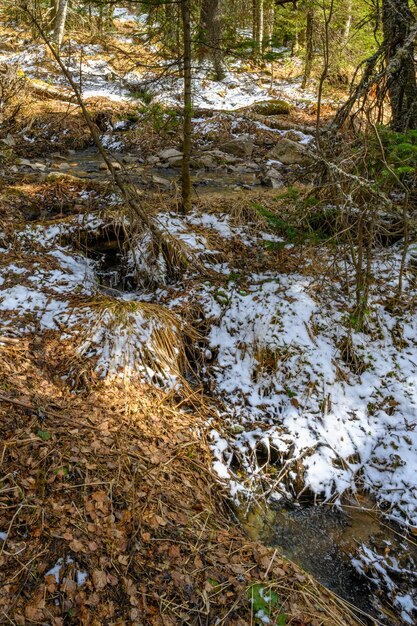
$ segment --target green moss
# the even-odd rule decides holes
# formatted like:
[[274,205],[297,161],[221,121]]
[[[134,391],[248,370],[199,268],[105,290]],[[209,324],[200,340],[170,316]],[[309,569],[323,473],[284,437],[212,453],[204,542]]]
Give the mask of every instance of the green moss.
[[289,103],[282,100],[277,99],[275,100],[271,100],[260,103],[253,106],[252,110],[256,113],[267,116],[280,115],[287,115],[291,112],[291,107]]

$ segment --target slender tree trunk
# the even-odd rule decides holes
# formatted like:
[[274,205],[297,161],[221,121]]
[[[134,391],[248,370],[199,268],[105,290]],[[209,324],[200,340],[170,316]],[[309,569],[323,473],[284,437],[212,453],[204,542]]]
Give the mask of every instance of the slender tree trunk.
[[259,51],[263,51],[264,29],[264,0],[258,0],[259,2],[259,34],[258,32],[259,43],[258,47]]
[[191,0],[181,0],[181,7],[183,30],[183,54],[184,76],[184,112],[183,135],[184,133],[183,148],[182,177],[182,209],[184,213],[190,212],[192,207],[191,202],[191,185],[190,168],[191,150],[192,128],[192,83],[191,60],[192,47],[191,46],[191,28],[190,5]]
[[59,51],[60,47],[61,49],[65,29],[65,25],[68,6],[68,0],[57,0],[56,5],[56,12],[54,21],[53,32],[53,39]]
[[272,44],[274,24],[274,20],[275,14],[273,5],[269,5],[267,11],[265,19],[266,44],[267,49],[272,49]]
[[199,52],[200,58],[210,60],[213,66],[216,80],[222,80],[225,74],[221,47],[222,45],[222,0],[202,0],[200,23],[200,36],[201,40]]
[[307,11],[306,38],[306,50],[304,70],[303,79],[301,87],[303,89],[305,89],[310,78],[311,74],[312,65],[314,50],[313,36],[314,30],[314,9],[311,5]]
[[[409,36],[411,27],[416,22],[408,4],[408,0],[384,0],[382,6],[383,10],[382,15],[384,38],[384,42],[387,58],[386,58],[388,73],[387,87],[392,111],[391,127],[395,130],[400,132],[417,128],[417,92],[416,71],[414,59],[414,45],[405,46],[406,41]],[[397,54],[399,48],[403,48],[401,55]]]
[[343,32],[343,47],[346,47],[349,41],[350,36],[350,32],[352,24],[353,15],[352,12],[353,4],[353,0],[347,0],[346,5],[346,15]]
[[253,49],[254,57],[259,57],[261,46],[260,34],[261,32],[261,24],[260,20],[261,14],[261,5],[263,4],[263,0],[252,0],[252,10],[253,14],[252,29]]

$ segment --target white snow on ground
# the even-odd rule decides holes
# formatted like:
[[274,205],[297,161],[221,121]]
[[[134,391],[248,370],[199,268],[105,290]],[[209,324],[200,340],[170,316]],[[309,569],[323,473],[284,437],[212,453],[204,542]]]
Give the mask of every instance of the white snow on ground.
[[[312,278],[299,275],[270,274],[245,276],[247,286],[244,291],[232,283],[221,288],[205,283],[183,297],[182,303],[200,302],[211,325],[207,342],[216,359],[206,367],[205,375],[214,394],[223,399],[229,415],[230,438],[226,441],[217,435],[214,450],[218,475],[230,477],[237,491],[239,480],[230,467],[233,450],[241,458],[248,474],[259,475],[253,451],[260,442],[275,449],[285,460],[302,460],[305,484],[314,493],[328,499],[338,498],[347,490],[355,490],[358,484],[371,491],[381,503],[389,503],[391,517],[417,526],[417,485],[415,481],[417,466],[417,319],[412,311],[403,313],[399,320],[384,308],[387,291],[398,273],[400,256],[395,250],[389,250],[375,259],[375,274],[384,280],[385,298],[374,289],[369,335],[351,330],[348,318],[349,304],[340,285],[333,280],[319,290]],[[191,229],[196,226],[204,227],[227,239],[236,237],[252,246],[254,228],[233,227],[226,215],[193,213],[186,218],[162,213],[159,218],[169,231],[184,239],[199,254],[208,243]],[[284,484],[277,483],[273,490],[276,498],[287,491]],[[350,362],[346,350],[353,352],[356,365]],[[258,240],[274,235],[257,233]],[[238,272],[237,268],[228,267],[227,272]]]
[[[416,595],[417,575],[413,561],[410,558],[410,567],[405,567],[400,564],[395,556],[389,553],[389,542],[386,542],[388,550],[386,555],[379,554],[369,547],[365,545],[361,545],[356,557],[352,559],[352,563],[357,572],[369,580],[376,589],[383,590],[394,606],[399,612],[404,624],[415,625],[415,611],[417,611],[417,600]],[[402,580],[403,584],[403,588],[409,589],[409,593],[400,593],[398,590],[398,579]]]
[[[300,90],[300,81],[287,81],[275,80],[272,85],[263,78],[262,74],[251,72],[237,72],[236,62],[226,71],[225,78],[221,81],[210,80],[210,70],[206,67],[195,68],[193,75],[193,107],[220,110],[237,110],[257,102],[279,98],[283,98],[299,105],[306,102],[314,102],[315,94],[310,91]],[[158,79],[154,73],[142,78],[142,85],[154,94],[155,99],[168,105],[178,105],[182,98],[183,82],[181,78],[174,75]]]
[[126,23],[139,21],[140,23],[145,24],[147,20],[148,16],[147,14],[142,14],[138,16],[138,15],[131,13],[128,9],[121,7],[115,7],[113,11],[113,19],[118,21],[122,23]]
[[[403,524],[417,526],[417,318],[412,309],[393,316],[384,306],[398,270],[401,254],[394,249],[376,255],[373,274],[384,281],[380,294],[377,279],[373,289],[368,333],[353,332],[348,322],[346,294],[335,278],[321,286],[303,274],[246,274],[244,290],[233,282],[192,281],[189,288],[171,286],[170,306],[173,311],[200,306],[209,325],[206,352],[207,362],[201,375],[223,407],[222,417],[225,429],[211,432],[215,469],[221,479],[228,482],[232,494],[247,493],[266,469],[258,465],[255,452],[260,446],[282,460],[282,471],[279,467],[269,495],[280,499],[290,488],[283,474],[304,468],[303,481],[314,494],[337,502],[345,491],[365,487],[387,511],[387,515]],[[181,337],[181,318],[158,304],[150,304],[149,294],[108,295],[101,302],[94,276],[94,264],[60,245],[63,224],[44,229],[29,226],[19,234],[21,249],[18,266],[13,258],[0,269],[0,319],[3,330],[16,335],[28,332],[55,329],[64,338],[75,338],[79,354],[93,361],[99,374],[110,379],[115,376],[136,377],[169,389],[178,384],[180,346],[172,337]],[[235,276],[239,269],[218,264],[218,253],[210,248],[210,234],[230,241],[235,237],[251,246],[272,234],[256,232],[252,225],[235,227],[229,217],[220,213],[182,216],[161,212],[158,223],[221,272]],[[407,595],[396,588],[390,591],[406,624],[411,612]],[[94,295],[95,304],[85,301],[85,306],[70,304],[73,294]],[[137,240],[134,250],[146,264],[146,240]],[[84,219],[87,228],[98,229],[101,222],[92,216]],[[384,585],[389,589],[390,569],[381,565]],[[165,303],[170,285],[154,292]],[[232,457],[240,459],[240,472],[235,473]],[[67,224],[67,232],[79,225],[79,218]],[[362,552],[362,569],[369,554]],[[161,332],[169,339],[160,342]],[[173,341],[172,350],[165,349]]]
[[[303,459],[305,484],[315,493],[328,499],[339,496],[347,489],[355,490],[357,480],[381,501],[391,503],[391,516],[417,525],[417,487],[415,480],[417,465],[417,379],[417,318],[411,313],[401,321],[404,348],[398,347],[393,337],[394,320],[381,305],[375,304],[375,324],[381,336],[372,339],[361,333],[352,333],[354,352],[365,367],[363,373],[354,373],[342,359],[340,347],[348,333],[343,312],[347,307],[338,294],[329,294],[329,299],[318,298],[304,276],[277,276],[251,276],[249,292],[243,295],[236,290],[227,291],[219,320],[213,323],[209,337],[209,347],[217,353],[217,362],[206,374],[216,378],[216,389],[234,409],[229,425],[240,423],[244,432],[231,437],[227,452],[215,446],[216,461],[225,463],[221,475],[227,470],[236,481],[230,468],[231,450],[238,449],[249,473],[257,471],[251,452],[260,440],[278,450],[283,458]],[[213,305],[214,316],[217,316],[218,300]],[[251,424],[260,422],[264,425],[261,430]],[[276,484],[277,496],[284,486]]]
[[[73,559],[70,557],[68,557],[64,560],[63,558],[59,558],[56,563],[51,569],[46,572],[44,576],[54,576],[56,583],[59,584],[61,576],[61,570],[74,563]],[[82,586],[86,582],[88,575],[87,571],[80,570],[76,570],[75,575],[77,586]],[[66,578],[64,577],[61,582],[65,584]]]
[[[100,45],[81,45],[74,41],[69,41],[63,46],[61,58],[79,88],[84,98],[101,97],[116,101],[132,101],[132,91],[146,90],[152,93],[157,101],[176,106],[182,101],[183,80],[173,66],[172,71],[161,75],[155,71],[142,73],[133,69],[122,76],[115,70],[110,61],[102,58],[104,51]],[[222,110],[236,110],[256,102],[276,98],[283,98],[301,107],[315,100],[315,92],[301,89],[301,79],[276,80],[271,84],[270,78],[261,72],[243,72],[240,68],[241,62],[235,60],[230,62],[222,82],[210,79],[211,71],[208,66],[195,67],[193,73],[193,106],[202,108]],[[53,59],[47,54],[45,46],[38,44],[31,44],[20,52],[4,52],[0,54],[0,62],[17,65],[27,76],[43,80],[52,86],[70,88],[65,78],[56,67],[56,74],[50,70],[55,66]],[[115,8],[114,17],[118,22],[133,22],[142,27],[146,24],[147,14],[136,16],[123,8]],[[127,39],[124,33],[120,38],[120,43]]]

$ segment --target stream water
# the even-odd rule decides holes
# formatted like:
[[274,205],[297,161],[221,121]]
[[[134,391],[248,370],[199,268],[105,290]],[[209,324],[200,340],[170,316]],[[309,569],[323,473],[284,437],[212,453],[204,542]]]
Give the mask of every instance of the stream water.
[[[78,151],[71,155],[56,155],[49,158],[36,159],[36,163],[41,163],[45,168],[45,172],[59,172],[83,179],[98,180],[106,180],[110,176],[103,166],[102,159],[94,147]],[[200,194],[246,188],[253,188],[261,185],[261,181],[255,172],[244,172],[237,170],[232,166],[228,166],[209,171],[203,168],[192,170],[192,183],[195,191]],[[117,154],[117,160],[123,163],[124,170],[127,172],[129,181],[139,188],[146,188],[150,185],[166,188],[180,179],[180,168],[166,167],[162,164],[154,166],[142,163],[140,159],[128,154]]]
[[[381,516],[377,514],[370,499],[362,497],[358,503],[337,508],[325,505],[300,504],[288,501],[285,505],[272,504],[266,511],[255,508],[243,515],[238,513],[248,535],[278,549],[279,553],[286,557],[314,576],[319,582],[359,610],[361,619],[366,624],[383,624],[389,626],[412,623],[398,618],[398,611],[392,612],[392,604],[388,599],[385,588],[371,582],[372,572],[366,577],[358,573],[353,564],[361,549],[369,547],[381,554],[390,555],[396,564],[401,564],[414,571],[417,560],[417,544],[411,539],[404,536],[400,528],[385,524]],[[378,565],[384,581],[382,565]],[[399,567],[397,583],[401,578]]]

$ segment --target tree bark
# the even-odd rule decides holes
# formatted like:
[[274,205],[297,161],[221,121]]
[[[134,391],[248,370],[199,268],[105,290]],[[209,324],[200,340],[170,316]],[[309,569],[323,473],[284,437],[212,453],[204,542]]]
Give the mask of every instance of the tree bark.
[[202,0],[200,20],[200,36],[201,40],[199,53],[201,58],[210,60],[214,70],[216,80],[222,80],[225,75],[222,52],[221,48],[222,44],[222,0]]
[[65,30],[65,25],[68,6],[68,0],[57,0],[56,5],[56,11],[53,28],[53,39],[59,51],[61,47]]
[[314,50],[313,36],[314,28],[314,10],[313,6],[309,6],[307,13],[306,36],[306,51],[304,69],[303,79],[301,87],[303,89],[305,89],[310,78],[311,74],[312,65]]
[[263,35],[263,17],[264,13],[263,8],[263,0],[252,0],[252,9],[253,15],[252,30],[253,48],[253,52],[255,57],[259,57],[261,51],[261,47]]
[[[386,51],[387,77],[387,87],[392,113],[391,126],[395,131],[404,132],[408,129],[417,129],[417,92],[416,71],[414,59],[414,42],[410,45],[406,45],[412,27],[415,23],[415,19],[408,5],[408,0],[384,0],[382,7],[382,16],[384,39],[384,44]],[[397,54],[401,48],[401,53]]]
[[346,12],[346,16],[344,25],[343,34],[343,47],[346,47],[349,42],[350,34],[352,23],[353,16],[352,12],[353,4],[353,0],[347,0]]
[[191,185],[190,168],[191,150],[192,128],[192,82],[191,59],[192,50],[191,41],[191,28],[190,5],[190,0],[181,0],[181,7],[183,31],[183,54],[184,76],[184,111],[183,134],[184,134],[183,147],[182,178],[182,209],[184,213],[190,212],[192,207],[191,200]]

